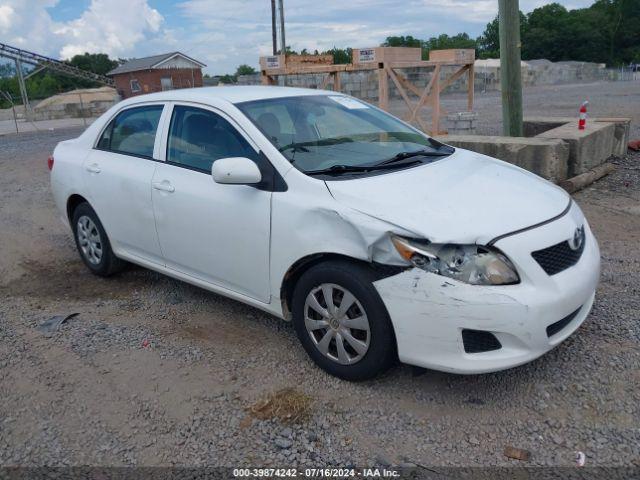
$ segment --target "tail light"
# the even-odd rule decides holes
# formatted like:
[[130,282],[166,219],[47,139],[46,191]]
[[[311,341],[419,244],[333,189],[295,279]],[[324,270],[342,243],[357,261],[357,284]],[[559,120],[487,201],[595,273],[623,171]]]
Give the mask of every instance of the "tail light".
[[54,159],[53,155],[50,155],[47,160],[47,165],[50,172],[53,168],[54,164]]

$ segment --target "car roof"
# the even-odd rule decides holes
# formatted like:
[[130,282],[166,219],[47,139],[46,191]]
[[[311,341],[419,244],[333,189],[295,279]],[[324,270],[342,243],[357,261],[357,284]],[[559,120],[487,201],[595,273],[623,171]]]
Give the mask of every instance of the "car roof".
[[212,87],[204,87],[172,90],[136,96],[124,101],[129,104],[152,101],[182,101],[205,102],[217,99],[225,100],[233,104],[249,101],[297,96],[324,95],[342,95],[336,92],[323,90],[274,86],[216,86]]

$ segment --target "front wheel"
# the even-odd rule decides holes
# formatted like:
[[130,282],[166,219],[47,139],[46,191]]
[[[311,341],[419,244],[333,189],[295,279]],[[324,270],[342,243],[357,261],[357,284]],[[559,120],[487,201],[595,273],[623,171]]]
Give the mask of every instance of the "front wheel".
[[372,270],[366,266],[345,261],[331,261],[314,266],[302,275],[294,290],[292,310],[295,330],[306,351],[316,364],[329,373],[343,379],[355,381],[372,378],[387,369],[396,360],[395,338],[391,322],[385,307],[373,284],[376,278]]

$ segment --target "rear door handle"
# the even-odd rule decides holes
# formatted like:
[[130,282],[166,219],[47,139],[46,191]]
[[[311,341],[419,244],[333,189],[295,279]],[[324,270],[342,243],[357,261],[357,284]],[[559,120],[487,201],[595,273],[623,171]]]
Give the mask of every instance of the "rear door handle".
[[95,163],[87,166],[86,165],[86,170],[92,173],[100,173],[101,171],[98,164]]
[[172,193],[176,190],[175,189],[167,180],[160,182],[155,182],[152,184],[154,189],[167,192]]

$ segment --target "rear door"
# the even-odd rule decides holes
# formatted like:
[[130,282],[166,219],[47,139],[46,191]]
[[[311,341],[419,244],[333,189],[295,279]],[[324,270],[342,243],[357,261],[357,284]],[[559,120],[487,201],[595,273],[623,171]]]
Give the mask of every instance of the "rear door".
[[83,165],[85,182],[92,206],[98,215],[116,252],[122,251],[154,263],[162,263],[162,256],[156,233],[151,194],[151,182],[157,163],[155,159],[158,126],[164,109],[164,104],[146,104],[123,109],[114,117],[101,134],[94,148],[86,158]]
[[186,104],[175,104],[169,121],[164,162],[159,162],[152,183],[152,193],[158,236],[167,267],[266,303],[270,300],[269,277],[269,263],[271,192],[246,185],[226,185],[215,183],[211,174],[211,166],[217,159],[233,157],[246,157],[259,163],[258,149],[231,119],[215,109]]

